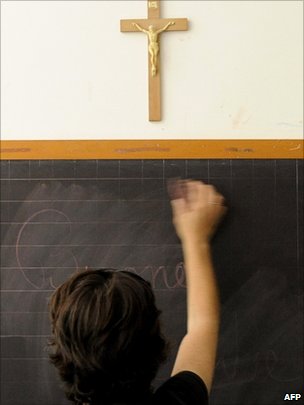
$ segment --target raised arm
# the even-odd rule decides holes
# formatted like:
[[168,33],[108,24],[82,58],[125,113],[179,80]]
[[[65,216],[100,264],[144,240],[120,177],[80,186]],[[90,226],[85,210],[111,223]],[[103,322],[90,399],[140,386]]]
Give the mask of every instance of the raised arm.
[[218,292],[212,262],[210,248],[210,241],[219,222],[226,210],[223,204],[224,200],[214,187],[197,181],[176,182],[173,190],[175,195],[171,201],[173,213],[173,221],[177,233],[181,241],[183,251],[187,285],[187,332],[180,346],[172,373],[173,375],[181,371],[192,371],[202,378],[210,392],[215,365],[220,315]]
[[174,22],[170,22],[168,23],[162,28],[156,31],[156,34],[158,34],[162,32],[167,30],[169,26],[173,25],[176,23]]
[[132,25],[134,26],[140,31],[144,33],[148,34],[149,32],[136,23],[133,22]]

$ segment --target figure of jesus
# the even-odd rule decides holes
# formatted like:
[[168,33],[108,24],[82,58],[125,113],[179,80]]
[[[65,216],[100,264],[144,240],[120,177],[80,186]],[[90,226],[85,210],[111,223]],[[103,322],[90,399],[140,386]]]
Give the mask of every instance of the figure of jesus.
[[150,56],[151,66],[151,70],[152,76],[155,76],[157,71],[157,62],[158,58],[159,48],[158,38],[160,33],[163,32],[168,29],[168,27],[175,24],[175,22],[170,22],[163,27],[164,28],[157,29],[152,25],[150,25],[148,30],[145,29],[136,23],[133,23],[133,27],[134,26],[140,31],[148,35],[149,44],[149,48],[148,48]]

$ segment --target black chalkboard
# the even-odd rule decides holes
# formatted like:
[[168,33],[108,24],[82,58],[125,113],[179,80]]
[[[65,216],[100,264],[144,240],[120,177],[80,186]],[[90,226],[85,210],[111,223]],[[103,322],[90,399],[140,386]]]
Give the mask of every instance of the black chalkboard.
[[211,405],[283,405],[286,393],[303,393],[303,290],[302,220],[303,196],[303,161],[293,160],[97,160],[83,161],[1,161],[1,405],[62,405],[67,403],[60,388],[56,373],[47,361],[46,343],[50,330],[47,311],[47,302],[52,290],[77,269],[88,267],[95,268],[107,266],[134,271],[151,281],[160,307],[163,311],[164,329],[172,344],[172,353],[169,363],[161,369],[155,383],[155,387],[168,377],[179,342],[185,332],[185,302],[186,294],[180,245],[172,227],[170,207],[166,189],[167,178],[175,177],[199,179],[214,184],[225,196],[231,209],[214,241],[214,259],[222,303],[222,321],[218,357],[213,388],[210,401]]

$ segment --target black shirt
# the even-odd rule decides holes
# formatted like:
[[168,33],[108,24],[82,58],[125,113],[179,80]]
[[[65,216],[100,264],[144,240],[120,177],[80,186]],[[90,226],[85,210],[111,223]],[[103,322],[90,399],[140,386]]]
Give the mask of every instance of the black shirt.
[[172,377],[168,380],[156,390],[152,397],[151,405],[208,405],[208,394],[206,386],[202,379],[194,373],[189,371],[183,371]]

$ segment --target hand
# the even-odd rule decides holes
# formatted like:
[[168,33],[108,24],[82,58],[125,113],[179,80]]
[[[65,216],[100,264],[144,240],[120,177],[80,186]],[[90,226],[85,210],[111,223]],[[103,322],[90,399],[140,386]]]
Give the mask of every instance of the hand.
[[227,209],[224,205],[224,197],[216,191],[212,185],[207,185],[199,181],[185,181],[179,180],[169,184],[169,193],[171,197],[171,203],[173,214],[173,221],[177,234],[183,243],[186,241],[203,243],[210,241],[221,219],[224,215]]

